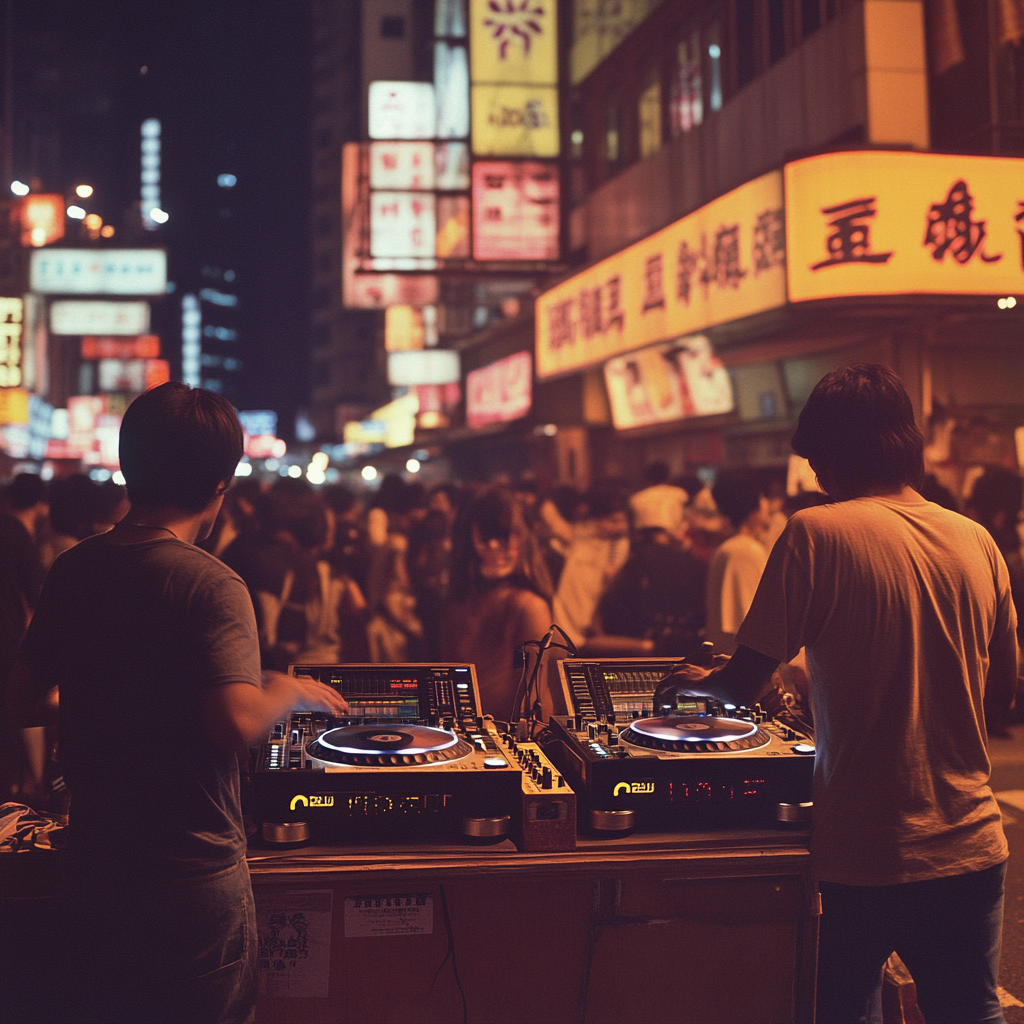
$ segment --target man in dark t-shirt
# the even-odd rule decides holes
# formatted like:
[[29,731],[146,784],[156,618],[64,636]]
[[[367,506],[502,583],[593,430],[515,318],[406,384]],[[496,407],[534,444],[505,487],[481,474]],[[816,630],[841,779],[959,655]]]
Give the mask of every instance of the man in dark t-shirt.
[[229,402],[212,393],[170,382],[142,395],[129,407],[121,427],[120,460],[132,505],[115,529],[82,542],[59,557],[51,570],[21,651],[22,689],[41,703],[59,690],[60,761],[71,795],[67,882],[68,982],[60,1007],[66,1020],[241,1024],[251,1021],[255,1005],[255,921],[239,801],[238,750],[266,735],[271,724],[296,707],[344,713],[346,704],[330,687],[277,673],[261,674],[254,610],[240,577],[194,544],[209,534],[242,451],[241,429]]

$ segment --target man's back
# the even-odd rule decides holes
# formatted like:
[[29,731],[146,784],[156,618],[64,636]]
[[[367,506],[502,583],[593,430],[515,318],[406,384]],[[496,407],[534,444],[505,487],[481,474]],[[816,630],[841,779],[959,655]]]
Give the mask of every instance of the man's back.
[[236,756],[213,747],[202,728],[201,697],[209,688],[238,681],[260,686],[253,612],[245,586],[235,574],[202,550],[169,537],[130,544],[115,544],[105,534],[82,542],[56,560],[26,641],[25,654],[39,678],[60,680],[61,763],[71,791],[71,829],[79,849],[87,856],[106,851],[107,858],[159,864],[171,874],[200,874],[232,865],[243,855]]
[[1005,565],[986,533],[965,518],[922,500],[909,502],[867,497],[797,512],[772,552],[758,594],[736,640],[778,660],[789,660],[803,644],[807,647],[818,747],[815,778],[815,856],[820,878],[852,885],[888,885],[985,869],[1007,857],[996,803],[987,784],[989,772],[982,702],[991,653],[1002,663],[1013,657],[1012,608]]

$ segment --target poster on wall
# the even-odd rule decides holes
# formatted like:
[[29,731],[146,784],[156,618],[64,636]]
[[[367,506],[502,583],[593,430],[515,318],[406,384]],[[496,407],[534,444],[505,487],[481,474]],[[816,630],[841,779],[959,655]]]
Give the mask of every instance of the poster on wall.
[[647,348],[609,360],[604,366],[605,378],[614,426],[620,430],[683,419],[732,412],[735,404],[731,379],[727,370],[716,356],[706,335],[694,335]]

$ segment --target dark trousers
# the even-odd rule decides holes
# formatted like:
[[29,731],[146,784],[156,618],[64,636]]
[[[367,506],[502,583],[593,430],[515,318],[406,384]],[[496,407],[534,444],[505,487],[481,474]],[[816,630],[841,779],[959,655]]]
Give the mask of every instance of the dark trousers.
[[250,1024],[255,1012],[257,944],[255,910],[247,865],[244,860],[229,868],[201,877],[163,878],[89,871],[79,866],[69,873],[66,898],[68,908],[65,962],[66,976],[58,1019],[69,1024],[159,1024]]
[[895,950],[914,978],[919,1006],[928,1024],[1003,1024],[1004,1018],[996,992],[999,963],[1005,862],[979,872],[893,886],[865,887],[821,882],[822,910],[819,950],[817,1024],[865,1024],[872,1021],[869,1008],[879,986],[883,964]]

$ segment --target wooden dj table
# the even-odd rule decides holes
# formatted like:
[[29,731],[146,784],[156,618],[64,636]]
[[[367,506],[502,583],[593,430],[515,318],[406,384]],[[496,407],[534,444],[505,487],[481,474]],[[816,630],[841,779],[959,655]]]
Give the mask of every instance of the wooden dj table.
[[584,840],[573,854],[520,854],[507,842],[488,847],[303,848],[296,850],[251,850],[249,857],[259,921],[261,992],[256,1024],[556,1024],[662,1024],[812,1024],[819,906],[816,888],[807,879],[807,833],[737,831]]

